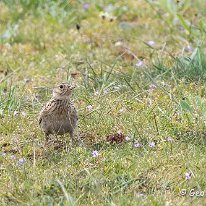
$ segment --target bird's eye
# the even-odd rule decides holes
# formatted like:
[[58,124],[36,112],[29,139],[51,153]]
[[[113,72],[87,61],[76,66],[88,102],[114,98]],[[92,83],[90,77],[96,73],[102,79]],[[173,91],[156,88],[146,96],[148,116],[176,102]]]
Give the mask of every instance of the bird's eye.
[[63,87],[63,85],[60,85],[59,88],[62,89]]

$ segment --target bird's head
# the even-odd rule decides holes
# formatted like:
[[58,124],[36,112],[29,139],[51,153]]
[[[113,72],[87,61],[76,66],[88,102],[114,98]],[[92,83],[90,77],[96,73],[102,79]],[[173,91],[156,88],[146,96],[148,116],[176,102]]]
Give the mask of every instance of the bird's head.
[[70,95],[72,91],[75,87],[76,86],[72,86],[67,83],[62,83],[60,84],[55,87],[54,86],[53,93],[53,97],[57,99],[67,99]]

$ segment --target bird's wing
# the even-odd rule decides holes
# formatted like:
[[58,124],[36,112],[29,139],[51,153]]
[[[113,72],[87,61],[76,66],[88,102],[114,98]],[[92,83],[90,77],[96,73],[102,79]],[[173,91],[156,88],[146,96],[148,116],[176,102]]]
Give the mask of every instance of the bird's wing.
[[43,108],[41,112],[46,113],[50,113],[54,111],[55,109],[56,111],[57,105],[57,101],[54,99],[53,99],[49,101]]
[[44,106],[40,112],[38,120],[39,124],[41,124],[42,120],[42,118],[46,115],[50,114],[51,113],[55,110],[56,110],[56,105],[57,107],[56,102],[56,100],[52,100],[54,99],[51,100]]
[[70,115],[74,118],[77,119],[77,113],[76,109],[72,103],[67,107],[69,107],[68,111],[69,115]]

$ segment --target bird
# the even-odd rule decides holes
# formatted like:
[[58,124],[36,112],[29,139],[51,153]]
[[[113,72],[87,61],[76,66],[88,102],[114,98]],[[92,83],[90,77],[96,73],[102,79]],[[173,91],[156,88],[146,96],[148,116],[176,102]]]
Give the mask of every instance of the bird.
[[69,133],[73,141],[74,139],[74,132],[77,125],[77,119],[78,121],[77,113],[76,109],[70,99],[70,96],[75,86],[72,86],[67,83],[61,83],[54,87],[53,90],[51,99],[46,103],[40,111],[38,120],[40,128],[43,130],[45,137],[46,143],[48,142],[50,133],[51,134],[58,135],[62,135],[66,133]]

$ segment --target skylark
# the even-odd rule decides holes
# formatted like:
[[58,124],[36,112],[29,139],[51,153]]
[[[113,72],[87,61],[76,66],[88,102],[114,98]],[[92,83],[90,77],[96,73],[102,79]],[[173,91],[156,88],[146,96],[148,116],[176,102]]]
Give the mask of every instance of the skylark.
[[50,134],[62,135],[68,132],[73,140],[74,131],[77,124],[77,112],[74,106],[70,100],[70,95],[74,87],[69,85],[68,83],[61,83],[54,88],[52,97],[46,104],[42,109],[39,115],[39,124],[43,131],[45,135],[46,141],[47,143]]

